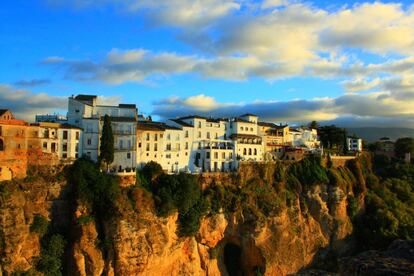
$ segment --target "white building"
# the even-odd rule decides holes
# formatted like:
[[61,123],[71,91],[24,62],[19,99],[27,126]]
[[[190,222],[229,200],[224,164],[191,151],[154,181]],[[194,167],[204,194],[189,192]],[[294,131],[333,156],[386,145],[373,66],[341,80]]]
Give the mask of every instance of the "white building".
[[90,157],[93,161],[97,161],[99,156],[100,138],[102,133],[103,121],[104,116],[107,115],[110,117],[114,138],[114,145],[115,149],[114,156],[114,160],[110,167],[113,170],[121,171],[128,168],[135,168],[137,163],[136,158],[136,137],[137,113],[137,107],[133,104],[120,104],[116,106],[97,105],[97,96],[93,95],[76,95],[78,96],[69,98],[67,119],[69,124],[77,126],[82,128],[84,132],[82,144],[82,154]]
[[347,149],[350,151],[358,152],[362,152],[362,139],[358,138],[354,138],[348,137],[346,140],[347,145]]
[[316,129],[302,128],[291,128],[289,131],[289,142],[290,140],[292,146],[295,147],[299,147],[304,148],[308,150],[314,150],[319,149],[320,145],[320,143]]
[[36,135],[40,140],[41,147],[43,152],[47,153],[56,154],[60,161],[67,162],[72,162],[76,159],[80,157],[80,153],[82,152],[82,142],[83,132],[81,128],[73,126],[67,124],[63,124],[48,122],[39,122],[41,123],[32,124],[32,126],[37,126],[37,131]]

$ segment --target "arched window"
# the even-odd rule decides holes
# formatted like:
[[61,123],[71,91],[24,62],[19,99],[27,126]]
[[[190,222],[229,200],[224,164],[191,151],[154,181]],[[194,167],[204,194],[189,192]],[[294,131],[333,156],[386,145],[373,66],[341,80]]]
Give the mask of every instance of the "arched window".
[[254,155],[257,155],[257,149],[254,149]]
[[253,149],[249,148],[249,155],[252,155],[252,150]]
[[246,155],[247,153],[247,151],[245,147],[243,150],[243,154]]
[[0,139],[0,151],[4,151],[4,144],[2,139]]

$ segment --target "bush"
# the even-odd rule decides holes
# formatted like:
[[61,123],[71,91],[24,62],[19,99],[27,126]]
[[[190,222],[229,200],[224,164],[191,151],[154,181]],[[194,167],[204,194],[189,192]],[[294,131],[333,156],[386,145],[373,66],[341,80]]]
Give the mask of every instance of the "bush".
[[294,176],[299,182],[302,186],[307,187],[320,183],[329,183],[329,178],[326,169],[321,166],[321,161],[319,157],[314,156],[310,156],[305,158],[299,162],[293,164],[289,167],[288,172],[290,176]]
[[38,234],[40,237],[44,236],[47,232],[48,231],[49,221],[43,216],[39,214],[36,214],[30,227],[30,232],[34,232]]
[[54,234],[48,239],[43,242],[40,258],[37,264],[37,270],[41,272],[45,275],[62,275],[61,271],[62,267],[62,260],[61,260],[64,250],[66,243],[65,239],[60,234]]
[[77,223],[80,225],[84,225],[94,221],[94,217],[93,216],[83,215],[77,218]]
[[79,159],[73,164],[68,173],[68,181],[74,186],[75,190],[76,198],[79,198],[82,203],[89,207],[95,217],[103,217],[108,218],[115,213],[117,209],[116,202],[117,199],[120,195],[120,189],[116,178],[101,172],[96,164],[86,159]]
[[141,169],[140,173],[147,183],[152,183],[156,178],[162,174],[163,174],[163,170],[161,166],[161,165],[156,162],[152,161],[151,161],[147,163],[146,163],[144,167]]

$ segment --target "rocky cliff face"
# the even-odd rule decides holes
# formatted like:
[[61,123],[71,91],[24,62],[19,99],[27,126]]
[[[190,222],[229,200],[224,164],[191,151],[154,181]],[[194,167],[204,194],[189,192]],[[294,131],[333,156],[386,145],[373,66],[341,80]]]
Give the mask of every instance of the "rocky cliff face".
[[[242,275],[286,275],[295,273],[307,266],[326,262],[331,254],[340,256],[353,248],[352,225],[347,210],[347,197],[354,194],[353,189],[330,184],[316,184],[291,199],[289,206],[282,207],[277,214],[259,219],[257,215],[241,210],[208,214],[201,220],[199,230],[194,237],[179,237],[178,232],[177,213],[164,218],[156,216],[153,198],[141,189],[136,189],[132,197],[137,200],[131,202],[130,195],[123,193],[117,205],[119,210],[118,215],[109,220],[101,221],[80,219],[88,217],[88,209],[78,202],[69,200],[65,195],[66,183],[57,181],[45,182],[41,180],[33,182],[19,182],[7,183],[7,192],[2,193],[0,213],[1,225],[1,264],[0,275],[9,275],[13,272],[26,271],[34,266],[35,261],[40,252],[39,236],[29,230],[35,214],[41,214],[51,220],[55,225],[68,229],[68,241],[64,261],[64,272],[73,275]],[[273,181],[275,166],[246,168],[236,175],[215,176],[215,179],[201,180],[201,186],[222,185],[231,181],[231,185],[243,185],[259,174],[264,181]],[[356,180],[352,185],[359,185]]]
[[38,234],[30,230],[35,215],[40,215],[53,221],[55,227],[66,228],[70,223],[70,207],[65,196],[66,181],[55,180],[39,178],[31,178],[24,181],[7,182],[1,187],[0,200],[0,240],[0,254],[1,258],[0,265],[0,275],[9,275],[13,272],[20,272],[29,270],[33,267],[41,251],[40,238]]

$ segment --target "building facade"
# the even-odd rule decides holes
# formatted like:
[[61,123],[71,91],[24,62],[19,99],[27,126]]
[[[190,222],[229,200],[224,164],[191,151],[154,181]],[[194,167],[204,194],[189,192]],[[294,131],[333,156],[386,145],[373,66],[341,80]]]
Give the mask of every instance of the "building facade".
[[350,151],[358,152],[362,152],[362,139],[358,138],[354,138],[348,137],[346,140],[347,145],[347,149]]
[[114,160],[111,166],[111,171],[122,171],[126,169],[135,169],[137,163],[136,154],[136,145],[137,113],[137,107],[133,104],[120,104],[116,106],[99,105],[97,96],[93,95],[77,95],[69,98],[68,105],[67,122],[71,125],[73,125],[83,129],[82,150],[82,154],[94,161],[98,161],[100,150],[100,140],[102,132],[104,115],[109,115],[114,137]]

